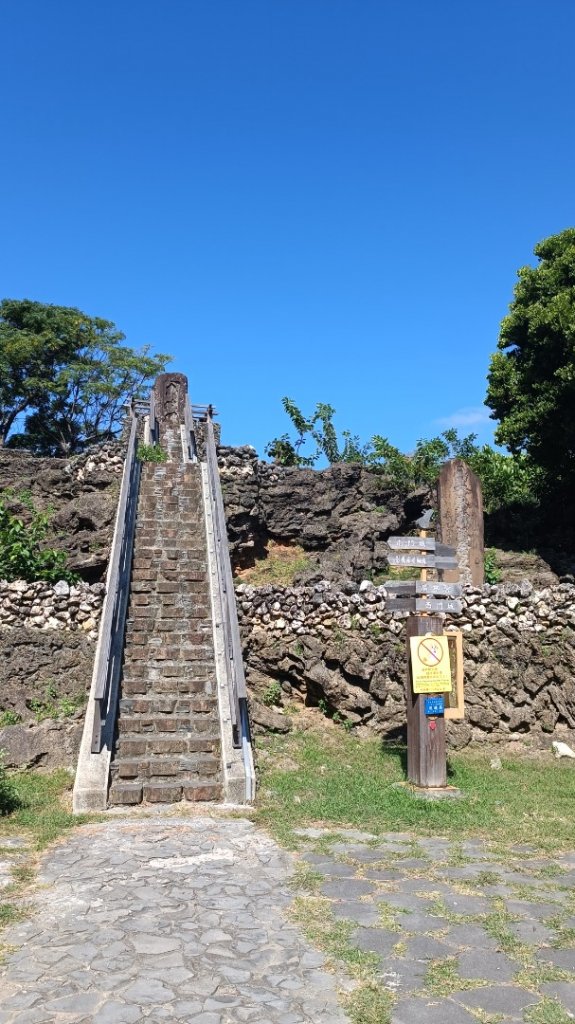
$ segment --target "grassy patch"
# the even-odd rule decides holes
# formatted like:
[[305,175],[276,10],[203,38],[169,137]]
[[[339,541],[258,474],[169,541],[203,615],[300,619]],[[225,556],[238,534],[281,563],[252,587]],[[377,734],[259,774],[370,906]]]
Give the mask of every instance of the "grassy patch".
[[344,1007],[353,1024],[389,1024],[392,1002],[392,996],[376,982],[376,971],[379,965],[379,958],[376,954],[358,949],[350,940],[357,926],[354,922],[334,918],[329,900],[315,895],[296,897],[291,909],[291,915],[309,941],[326,954],[328,967],[332,969],[342,965],[357,984],[353,992],[343,998]]
[[539,1004],[526,1009],[524,1017],[526,1024],[572,1024],[573,1018],[566,1011],[560,1002],[554,999],[544,998]]
[[374,982],[365,982],[360,984],[356,990],[344,999],[344,1006],[352,1024],[389,1024],[392,1001],[390,996],[387,992]]
[[496,909],[484,918],[483,924],[487,933],[497,941],[500,950],[516,958],[520,958],[529,951],[529,947],[524,946],[509,928],[509,923],[516,919],[506,910],[502,900],[498,900],[493,903]]
[[67,771],[61,769],[48,774],[42,774],[35,772],[10,772],[6,774],[16,798],[16,806],[11,812],[0,819],[0,846],[4,837],[17,834],[23,834],[37,850],[43,849],[50,842],[69,829],[88,820],[87,816],[76,816],[72,814],[67,797],[72,788],[72,779]]
[[303,891],[309,893],[317,893],[321,884],[324,880],[324,876],[304,862],[298,862],[293,875],[290,880],[290,887],[298,891]]
[[43,699],[36,698],[30,699],[26,703],[38,723],[48,719],[57,720],[71,716],[86,704],[86,695],[82,693],[71,696],[60,695],[56,684],[52,682],[45,687]]
[[310,559],[299,545],[282,545],[270,540],[265,558],[256,560],[254,566],[237,572],[236,577],[238,582],[249,584],[256,587],[271,583],[289,586],[294,582],[295,578],[309,567]]
[[2,902],[0,905],[0,929],[10,924],[15,923],[24,916],[23,911],[10,902]]
[[[422,835],[442,835],[456,840],[470,837],[483,838],[502,844],[527,843],[537,850],[555,850],[575,845],[575,821],[571,812],[575,795],[575,773],[560,761],[529,758],[503,758],[501,769],[495,772],[490,768],[490,754],[472,753],[454,754],[450,759],[450,782],[466,793],[466,800],[432,802],[415,799],[408,788],[393,785],[404,780],[404,749],[385,747],[376,739],[362,739],[341,731],[313,728],[280,737],[270,737],[264,741],[271,755],[261,767],[259,819],[285,841],[293,827],[320,822],[332,826],[355,826],[378,834],[384,831],[412,831]],[[280,755],[299,765],[298,769],[285,772],[275,766]]]
[[435,961],[431,963],[426,974],[424,984],[426,991],[431,995],[438,997],[448,997],[455,991],[480,987],[484,983],[461,978],[458,968],[458,959],[454,957]]

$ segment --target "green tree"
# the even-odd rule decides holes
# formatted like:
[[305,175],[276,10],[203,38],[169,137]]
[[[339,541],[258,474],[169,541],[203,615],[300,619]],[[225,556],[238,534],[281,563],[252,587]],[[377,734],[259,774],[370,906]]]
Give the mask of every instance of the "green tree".
[[53,383],[57,368],[71,358],[77,347],[77,343],[68,310],[46,306],[26,300],[14,300],[4,299],[0,304],[0,446],[4,445],[16,419],[39,403]]
[[497,351],[492,357],[488,379],[487,404],[499,423],[495,439],[515,454],[523,454],[540,472],[540,482],[545,481],[548,486],[566,491],[575,484],[575,228],[570,228],[539,243],[534,250],[539,262],[536,267],[528,266],[520,268],[509,313],[502,322]]
[[148,346],[138,351],[122,344],[125,337],[112,322],[89,316],[77,309],[47,305],[26,300],[4,300],[0,305],[0,369],[4,362],[11,371],[0,390],[0,428],[4,444],[18,416],[27,411],[23,432],[10,437],[9,444],[14,447],[28,446],[39,454],[72,454],[93,443],[114,437],[120,427],[126,402],[141,396],[156,376],[163,371],[169,357],[162,354],[152,355]]
[[[330,404],[318,402],[314,412],[310,417],[306,417],[292,399],[284,396],[282,403],[284,410],[290,419],[296,434],[295,441],[286,433],[272,440],[265,448],[265,453],[279,464],[286,466],[313,466],[323,455],[330,464],[341,462],[365,462],[370,448],[369,444],[362,447],[358,435],[353,435],[348,431],[343,431],[341,449],[333,421],[335,410]],[[304,454],[303,449],[311,440],[316,446],[315,451],[308,455]]]

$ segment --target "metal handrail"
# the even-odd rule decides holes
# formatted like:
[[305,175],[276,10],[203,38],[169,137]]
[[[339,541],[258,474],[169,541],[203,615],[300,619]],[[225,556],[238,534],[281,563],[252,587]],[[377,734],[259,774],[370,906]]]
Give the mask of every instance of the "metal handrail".
[[240,635],[228,543],[226,520],[218,466],[211,407],[208,407],[205,424],[205,450],[208,473],[209,491],[214,526],[216,559],[218,582],[218,592],[221,605],[221,613],[233,736],[233,745],[237,748],[242,745],[242,734],[245,729],[247,695]]
[[120,673],[128,597],[140,472],[140,463],[136,456],[138,419],[135,409],[131,409],[131,423],[122,479],[106,584],[106,591],[100,627],[98,644],[94,666],[95,685],[94,690],[94,724],[91,749],[94,754],[102,750],[102,738],[107,716],[115,714],[115,708],[110,707],[110,696],[114,691],[112,684]]
[[184,420],[185,440],[188,460],[192,462],[197,462],[197,452],[192,409],[188,398],[185,403],[184,412]]

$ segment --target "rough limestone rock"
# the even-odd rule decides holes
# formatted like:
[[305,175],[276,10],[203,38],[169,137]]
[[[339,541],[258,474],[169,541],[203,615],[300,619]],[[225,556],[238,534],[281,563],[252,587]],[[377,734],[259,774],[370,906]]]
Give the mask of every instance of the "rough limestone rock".
[[2,761],[6,768],[44,768],[49,769],[64,767],[74,770],[77,762],[83,727],[82,719],[77,716],[74,721],[58,721],[46,720],[35,725],[14,725],[0,729],[0,749],[3,753]]
[[254,449],[220,447],[218,454],[232,559],[236,566],[248,566],[263,556],[269,540],[300,545],[309,555],[309,567],[300,573],[298,580],[360,580],[387,567],[387,535],[410,531],[430,499],[428,492],[423,490],[414,493],[404,500],[381,476],[357,464],[341,463],[321,471],[306,469],[279,467],[259,460]]
[[34,701],[46,701],[48,691],[55,691],[59,697],[78,698],[89,691],[96,642],[81,631],[43,630],[31,627],[18,629],[0,628],[0,711],[15,711],[26,721],[34,718],[30,707]]
[[88,451],[75,459],[39,458],[17,450],[0,449],[0,491],[10,488],[16,491],[29,491],[37,507],[41,509],[51,508],[55,512],[47,542],[68,553],[68,567],[90,582],[99,581],[105,577],[116,512],[120,478],[123,467],[122,446],[115,441]]

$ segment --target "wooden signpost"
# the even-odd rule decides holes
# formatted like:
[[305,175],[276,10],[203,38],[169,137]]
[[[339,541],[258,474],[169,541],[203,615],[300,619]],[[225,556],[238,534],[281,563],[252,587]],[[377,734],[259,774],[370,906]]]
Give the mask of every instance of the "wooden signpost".
[[389,595],[386,606],[391,612],[409,612],[406,624],[407,657],[406,697],[407,701],[408,781],[420,788],[445,788],[447,784],[445,729],[446,710],[452,711],[447,717],[461,717],[458,710],[463,707],[462,678],[453,668],[462,646],[453,644],[453,636],[444,633],[442,614],[458,615],[462,609],[461,584],[427,581],[427,570],[457,570],[455,550],[426,535],[429,523],[425,520],[421,537],[389,537],[388,543],[393,552],[388,556],[389,565],[410,566],[421,569],[421,580],[392,582],[385,585]]

